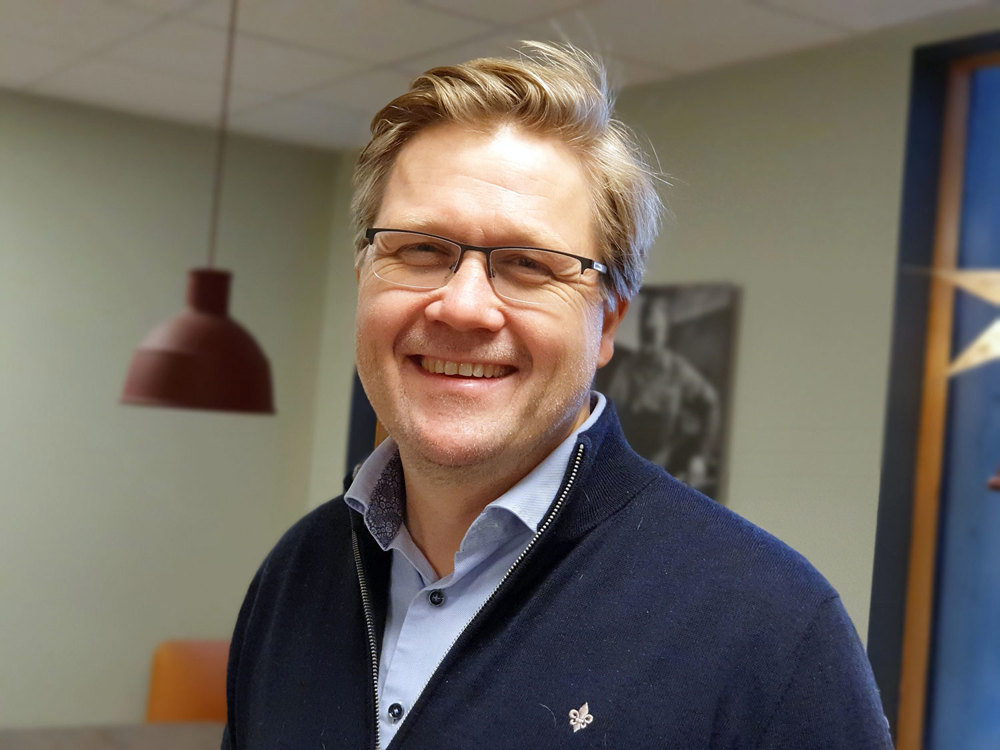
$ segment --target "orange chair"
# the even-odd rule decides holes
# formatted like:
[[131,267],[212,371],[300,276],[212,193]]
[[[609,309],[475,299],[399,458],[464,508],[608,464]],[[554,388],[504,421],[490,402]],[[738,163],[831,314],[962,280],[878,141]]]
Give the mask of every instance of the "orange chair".
[[225,687],[229,640],[171,640],[162,642],[154,652],[146,717],[146,722],[226,721],[226,702]]

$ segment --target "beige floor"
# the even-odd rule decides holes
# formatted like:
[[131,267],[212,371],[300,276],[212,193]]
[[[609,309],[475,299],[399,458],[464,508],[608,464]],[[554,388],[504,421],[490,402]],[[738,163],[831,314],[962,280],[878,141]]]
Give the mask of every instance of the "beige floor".
[[94,727],[80,728],[0,730],[0,750],[215,750],[219,750],[223,726],[215,723],[199,723],[195,724],[150,724],[114,727]]

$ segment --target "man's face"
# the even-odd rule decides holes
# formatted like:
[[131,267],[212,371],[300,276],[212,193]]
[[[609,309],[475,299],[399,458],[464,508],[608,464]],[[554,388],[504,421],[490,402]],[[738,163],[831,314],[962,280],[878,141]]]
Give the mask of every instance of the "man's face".
[[[402,458],[442,466],[490,467],[499,470],[534,466],[589,415],[588,394],[594,370],[611,359],[614,331],[627,305],[607,312],[600,295],[597,274],[591,270],[561,290],[550,305],[514,303],[497,296],[487,278],[484,254],[470,251],[445,287],[429,291],[395,287],[373,275],[367,260],[360,265],[356,336],[358,372],[378,416],[399,445]],[[586,173],[575,154],[557,140],[508,127],[484,135],[450,123],[425,129],[402,149],[391,172],[375,225],[384,228],[421,231],[480,246],[515,245],[534,246],[598,258]],[[433,372],[437,360],[447,363],[444,374]]]

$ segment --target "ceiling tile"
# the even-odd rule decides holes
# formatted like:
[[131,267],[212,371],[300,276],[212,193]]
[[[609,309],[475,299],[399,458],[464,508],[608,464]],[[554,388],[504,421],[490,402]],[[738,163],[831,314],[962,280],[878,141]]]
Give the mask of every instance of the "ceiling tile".
[[412,57],[398,63],[396,67],[408,75],[416,76],[434,67],[455,64],[482,57],[508,57],[515,56],[523,38],[517,31],[508,30],[471,41],[443,46],[424,54]]
[[58,48],[10,37],[0,34],[0,88],[16,89],[26,86],[47,75],[70,64],[81,53],[63,48]]
[[393,70],[380,69],[350,76],[329,86],[306,93],[306,97],[329,104],[334,104],[366,115],[369,119],[384,105],[408,89],[412,77]]
[[[218,120],[222,92],[218,83],[141,68],[128,64],[96,61],[80,65],[46,79],[41,84],[30,88],[33,93],[96,104],[101,106],[165,118],[212,125]],[[234,88],[232,94],[232,108],[246,107],[263,101],[270,95],[241,88]]]
[[[188,19],[210,24],[227,29],[230,16],[230,0],[201,0],[197,4],[193,5],[185,15]],[[260,3],[273,0],[240,0],[239,6],[237,10],[237,24],[240,29],[245,29],[244,24],[247,8]],[[160,0],[148,0],[155,3]],[[161,0],[165,3],[171,0]]]
[[617,55],[653,66],[680,72],[692,72],[741,60],[758,58],[843,38],[845,34],[823,23],[791,16],[748,3],[744,0],[713,0],[712,4],[700,0],[617,0],[554,17],[547,22],[548,26],[572,41],[601,55]]
[[[173,20],[136,36],[114,49],[109,56],[113,59],[127,61],[158,70],[185,74],[221,83],[227,38],[226,31],[215,27],[183,20]],[[296,91],[344,76],[359,68],[362,64],[322,52],[298,48],[239,34],[236,39],[234,81],[236,85],[276,93]]]
[[369,117],[357,112],[319,101],[292,98],[256,106],[233,117],[232,126],[235,131],[325,148],[352,148],[363,144],[367,139]]
[[235,64],[235,80],[245,86],[272,91],[295,91],[311,87],[346,76],[364,67],[364,63],[322,51],[288,46],[268,40],[251,37],[242,37],[237,41]]
[[547,21],[527,24],[473,42],[437,49],[433,53],[405,61],[398,67],[410,75],[415,76],[435,66],[455,64],[480,57],[489,56],[510,57],[516,55],[524,40],[572,42],[599,55],[607,70],[609,82],[617,91],[629,85],[665,79],[672,76],[673,72],[662,66],[613,54],[595,48],[594,40],[588,39],[589,34],[568,34],[563,25],[556,26]]
[[889,25],[902,23],[935,14],[968,7],[986,5],[985,0],[838,0],[834,3],[827,0],[755,0],[759,5],[828,23],[846,29],[865,31]]
[[5,36],[18,38],[23,41],[82,52],[93,50],[127,37],[155,22],[157,14],[109,0],[0,0],[0,28]]
[[[169,21],[140,34],[117,46],[109,53],[109,57],[120,62],[135,63],[154,70],[183,74],[200,78],[221,81],[227,40],[225,30],[185,21]],[[237,59],[242,51],[242,39],[237,38]]]
[[[676,75],[677,71],[643,57],[643,53],[613,43],[613,39],[597,32],[593,22],[582,12],[576,11],[518,27],[515,31],[521,39],[567,43],[571,43],[597,56],[606,67],[609,82],[615,90],[621,90],[626,86],[666,79]],[[645,22],[640,19],[632,19],[636,22]]]
[[200,6],[204,5],[213,0],[113,0],[117,3],[134,7],[160,14],[175,14],[190,11]]
[[675,76],[676,72],[660,66],[653,66],[644,62],[640,62],[614,55],[607,55],[602,58],[607,69],[609,83],[616,92],[628,86],[649,83],[666,80]]
[[593,4],[596,0],[506,0],[499,2],[492,0],[412,0],[414,4],[448,11],[471,18],[504,25],[522,23],[574,8]]
[[[491,30],[486,24],[432,9],[417,7],[403,0],[283,0],[247,0],[240,10],[239,28],[269,38],[371,62],[389,62],[418,54]],[[199,18],[219,24],[219,10],[210,5],[194,13]]]

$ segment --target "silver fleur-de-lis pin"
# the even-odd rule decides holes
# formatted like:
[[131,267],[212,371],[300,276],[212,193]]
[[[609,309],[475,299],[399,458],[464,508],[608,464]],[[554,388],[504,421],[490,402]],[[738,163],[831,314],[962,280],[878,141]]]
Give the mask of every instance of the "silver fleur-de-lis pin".
[[586,702],[578,709],[573,709],[569,711],[570,724],[573,728],[574,733],[584,728],[593,722],[594,718],[589,712],[588,702]]

